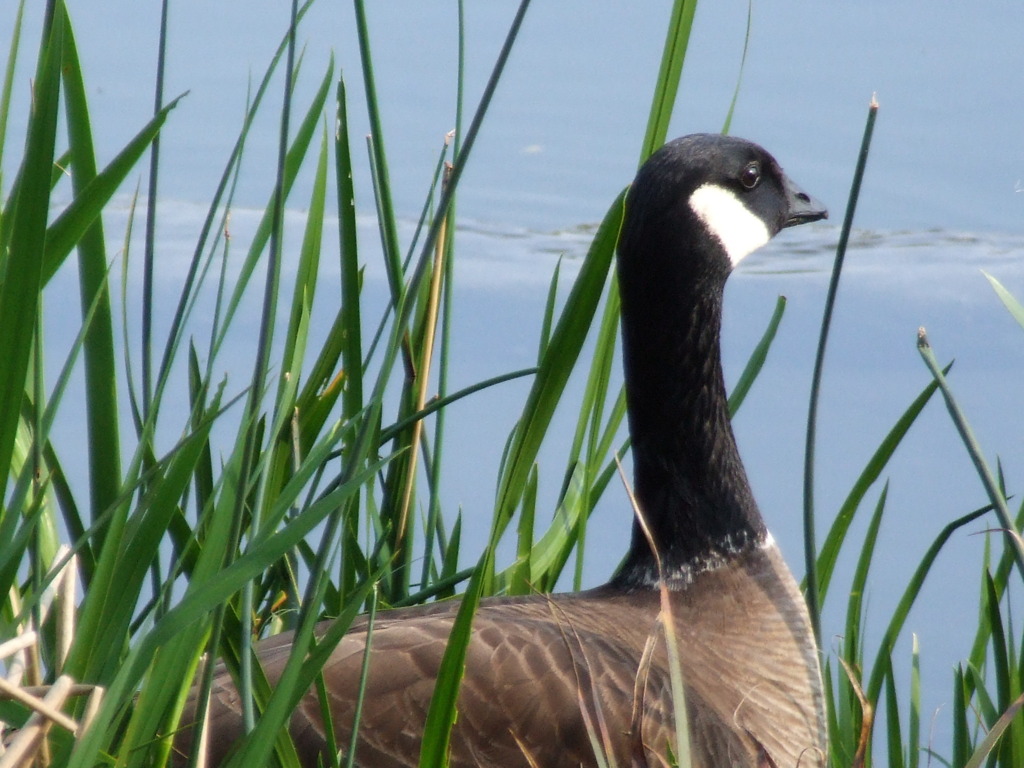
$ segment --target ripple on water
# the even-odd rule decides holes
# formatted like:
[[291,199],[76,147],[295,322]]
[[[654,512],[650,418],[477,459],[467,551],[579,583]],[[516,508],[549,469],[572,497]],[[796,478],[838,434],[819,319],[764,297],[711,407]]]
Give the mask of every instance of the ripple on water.
[[[848,242],[843,272],[852,276],[883,273],[899,281],[905,279],[946,280],[963,275],[965,271],[992,270],[1013,277],[1024,271],[1024,235],[993,232],[972,232],[933,229],[929,230],[854,230]],[[548,232],[492,227],[480,222],[471,222],[459,226],[459,261],[477,278],[486,282],[490,268],[505,281],[529,283],[546,282],[555,263],[561,259],[563,274],[573,274],[590,247],[597,225],[583,225],[568,229]],[[786,231],[744,262],[740,274],[755,275],[822,275],[831,271],[839,238],[839,226],[800,227]]]

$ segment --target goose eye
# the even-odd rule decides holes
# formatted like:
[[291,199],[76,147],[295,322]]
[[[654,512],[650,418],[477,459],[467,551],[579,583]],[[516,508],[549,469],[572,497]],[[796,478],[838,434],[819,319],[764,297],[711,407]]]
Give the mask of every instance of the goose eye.
[[740,172],[740,181],[746,190],[750,190],[757,186],[761,178],[761,171],[759,163],[755,162],[751,162]]

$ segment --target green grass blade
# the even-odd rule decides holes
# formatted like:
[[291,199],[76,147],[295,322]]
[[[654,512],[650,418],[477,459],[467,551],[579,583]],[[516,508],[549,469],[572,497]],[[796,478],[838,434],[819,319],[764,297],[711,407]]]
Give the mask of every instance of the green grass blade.
[[[77,244],[82,314],[91,313],[84,342],[84,363],[91,509],[94,515],[107,508],[119,494],[121,477],[116,355],[108,281],[108,269],[104,232],[101,219],[98,215],[95,222],[83,232]],[[83,195],[88,185],[98,175],[85,87],[73,32],[70,25],[65,32],[62,70],[68,134],[72,159],[70,167],[72,184],[76,196]]]
[[863,617],[863,604],[870,567],[872,563],[879,530],[888,493],[888,483],[883,489],[869,524],[850,587],[845,620],[845,660],[853,667],[860,666],[862,659],[862,651],[860,633]]
[[535,466],[528,478],[526,487],[524,491],[522,507],[517,527],[517,555],[515,563],[511,570],[507,593],[511,595],[520,595],[529,594],[532,590],[531,575],[531,554],[534,544],[535,533],[534,529],[536,513],[538,482],[538,473]]
[[921,748],[920,743],[921,707],[921,687],[920,652],[918,638],[915,633],[912,642],[912,656],[910,698],[910,707],[908,733],[908,768],[918,768]]
[[[848,530],[868,490],[877,480],[907,433],[937,389],[937,385],[933,380],[922,391],[900,417],[887,434],[865,466],[843,503],[818,554],[817,567],[820,599],[823,603],[827,594],[836,563],[843,546]],[[952,367],[952,363],[945,368],[946,372]]]
[[284,349],[282,353],[281,370],[297,377],[301,371],[294,364],[303,358],[305,345],[300,343],[299,334],[302,316],[311,313],[317,287],[326,200],[328,147],[326,132],[323,137],[313,182],[313,188],[306,215],[306,225],[300,250],[288,324],[284,338]]
[[[979,601],[979,615],[977,632],[971,652],[968,658],[971,664],[979,668],[983,667],[983,661],[991,627],[986,619],[986,614],[983,607],[985,602],[983,586],[981,597]],[[1014,550],[1004,547],[997,563],[992,571],[993,584],[998,595],[1003,596],[1010,583],[1010,576],[1014,569],[1016,562]],[[983,565],[984,571],[988,571],[990,567],[991,536],[986,536],[985,557]],[[1015,530],[1024,530],[1024,504],[1022,504],[1015,521]]]
[[1006,499],[985,459],[980,447],[962,410],[954,397],[943,373],[938,365],[923,327],[918,333],[918,349],[925,363],[942,392],[951,418],[958,431],[986,491],[1006,536],[1007,545],[1014,553],[1019,572],[1024,576],[1024,543],[1015,527],[1007,505]]
[[644,140],[641,149],[640,164],[665,142],[674,106],[697,5],[696,0],[675,0],[670,19]]
[[121,537],[108,536],[101,554],[101,564],[82,609],[80,628],[94,642],[77,645],[68,665],[85,679],[108,683],[116,673],[121,659],[111,649],[122,648],[130,636],[129,628],[139,596],[145,585],[146,571],[156,555],[180,499],[187,487],[212,423],[208,423],[204,430],[197,430],[188,437],[183,447],[172,456],[165,470],[150,482],[137,514],[127,519]]
[[[153,266],[155,258],[155,235],[157,219],[157,206],[160,150],[160,137],[157,133],[150,146],[150,157],[144,238],[142,299],[141,316],[141,348],[142,404],[143,418],[148,418],[152,401],[153,390],[152,361],[153,289]],[[157,61],[154,92],[154,114],[158,114],[163,106],[168,14],[168,0],[162,0],[157,50]]]
[[967,719],[969,700],[963,667],[958,665],[954,672],[954,686],[952,702],[952,724],[953,728],[952,749],[952,764],[956,766],[965,765],[970,755],[970,729]]
[[343,396],[343,413],[346,418],[352,418],[364,408],[363,400],[362,327],[360,304],[361,285],[352,163],[348,132],[349,128],[345,83],[342,77],[337,86],[338,127],[335,136],[335,153],[341,275],[341,310],[345,332],[342,359],[346,383]]
[[397,232],[397,222],[394,210],[390,179],[385,149],[385,144],[370,46],[369,28],[363,0],[354,0],[356,23],[370,131],[369,141],[374,178],[380,228],[385,264],[391,264],[389,272],[392,282],[393,301],[398,305],[402,288],[397,280],[401,249]]
[[269,563],[274,562],[304,538],[347,498],[379,470],[383,461],[370,466],[302,512],[280,530],[261,539],[214,578],[194,579],[186,596],[160,619],[151,631],[134,646],[117,670],[91,728],[77,741],[67,768],[91,768],[101,746],[106,729],[112,725],[120,705],[135,687],[147,668],[154,652],[189,626],[208,618],[211,611],[264,571]]
[[[423,244],[418,262],[408,280],[408,284],[413,294],[431,261],[432,252],[445,220],[478,135],[520,30],[531,0],[521,0],[510,26],[468,128],[461,139],[459,148],[452,165],[451,173],[438,201],[436,210]],[[403,326],[412,312],[412,303],[407,303],[398,308],[399,326]]]
[[884,656],[890,655],[910,611],[919,594],[925,580],[939,554],[952,535],[960,528],[977,519],[990,510],[983,508],[956,519],[944,527],[932,543],[919,563],[906,587],[888,624],[879,647],[865,694],[870,702],[877,702],[885,672]]
[[566,383],[578,357],[596,311],[609,271],[623,213],[624,192],[618,197],[604,217],[550,340],[517,426],[506,464],[500,479],[494,526],[501,532],[512,516]]
[[164,123],[170,111],[174,109],[183,96],[179,96],[162,109],[118,154],[109,164],[92,179],[50,226],[47,233],[43,264],[43,282],[47,283],[63,263],[65,259],[123,183]]
[[245,740],[225,768],[242,768],[246,766],[267,764],[275,744],[281,746],[281,739],[287,732],[285,725],[301,698],[315,683],[329,657],[369,595],[380,575],[379,571],[356,588],[344,609],[318,641],[314,649],[312,626],[307,626],[296,634],[291,656],[255,729]]
[[452,725],[456,720],[458,694],[464,671],[466,654],[471,636],[473,618],[479,604],[485,577],[492,569],[493,548],[488,546],[482,556],[459,607],[440,666],[425,725],[419,760],[419,768],[447,768]]
[[786,300],[785,296],[779,296],[772,316],[761,338],[751,354],[745,367],[729,396],[728,402],[730,415],[735,415],[767,360],[767,356],[775,337],[786,307]]
[[[964,766],[964,768],[979,768],[990,756],[994,751],[999,740],[1010,726],[1018,720],[1017,715],[1024,706],[1024,694],[1013,702],[993,725]],[[1001,765],[1012,766],[1016,764],[1007,762]]]
[[[600,431],[616,344],[620,303],[616,282],[612,280],[609,287],[608,296],[599,326],[593,354],[577,421],[577,426],[567,459],[567,467],[565,475],[565,485],[583,460],[586,467],[596,464],[600,461],[593,453]],[[586,458],[582,458],[583,446],[588,434],[590,438]]]
[[20,40],[24,14],[25,0],[19,0],[18,7],[13,23],[6,64],[4,71],[3,84],[0,90],[0,193],[3,189],[2,180],[3,156],[6,139],[6,130],[9,115],[15,68],[20,47]]
[[550,339],[553,320],[555,314],[560,273],[562,262],[561,257],[557,263],[552,275],[546,300],[539,339],[539,345],[537,358],[538,362],[542,359]]
[[993,676],[996,686],[996,706],[1003,708],[1009,705],[1011,697],[1010,684],[1010,655],[1007,640],[1006,631],[1000,609],[1000,602],[993,585],[991,575],[985,573],[985,607],[987,615],[987,620],[991,628],[990,633],[991,657],[993,669]]
[[[67,356],[55,380],[41,417],[36,421],[35,438],[45,444],[49,439],[50,434],[57,417],[60,404],[73,374],[75,364],[84,347],[99,308],[106,295],[102,288],[87,307],[80,330],[73,341]],[[24,401],[23,408],[35,407],[32,403]],[[27,416],[26,421],[31,419]]]
[[39,256],[46,248],[50,192],[49,180],[54,157],[59,106],[60,72],[65,21],[62,2],[56,2],[49,26],[45,29],[34,84],[33,111],[29,121],[23,169],[17,187],[12,193],[16,200],[12,222],[3,217],[3,226],[10,229],[9,237],[0,237],[8,246],[8,252],[0,255],[0,273],[4,282],[0,286],[0,326],[4,331],[0,338],[0,399],[4,406],[0,411],[0,499],[4,495],[20,414],[20,406],[28,372],[43,278],[42,261]]
[[[350,733],[358,734],[368,678],[370,662],[372,657],[370,653],[365,652],[360,674],[359,685]],[[370,605],[367,614],[365,648],[372,648],[374,626],[378,601],[378,592],[375,588],[371,593]],[[346,757],[345,768],[354,768],[355,762],[356,748],[350,748]],[[328,738],[333,741],[333,734],[331,730],[327,729]],[[327,711],[325,715],[325,723],[329,714],[329,706],[323,706]],[[336,744],[332,754],[338,755],[337,745]],[[326,694],[322,698],[323,704],[327,705]],[[322,675],[317,677],[319,682],[323,680]]]
[[[456,273],[455,266],[456,198],[452,196],[446,218],[445,228],[446,240],[443,264],[439,350],[436,394],[443,397],[448,393],[453,344],[452,331]],[[446,441],[446,412],[442,409],[434,420],[431,469],[429,473],[430,495],[424,527],[423,562],[421,573],[421,585],[429,583],[435,567],[435,541],[441,534],[442,503],[441,492]],[[454,145],[453,152],[457,155],[461,149],[461,137],[463,126],[465,71],[465,10],[463,0],[457,3],[457,51],[455,121],[455,130],[445,138],[445,150],[450,142]],[[446,167],[442,172],[442,186],[450,182],[450,173]],[[442,558],[442,569],[447,564]],[[446,157],[446,152],[442,152],[441,158]]]
[[903,749],[904,745],[899,717],[900,711],[892,666],[891,657],[887,657],[885,661],[887,668],[885,678],[886,712],[886,727],[888,758],[888,768],[905,768]]
[[[969,703],[971,694],[976,698],[972,705],[980,723],[986,726],[994,722],[998,716],[998,704],[986,686],[988,682],[985,674],[979,671],[976,667],[968,666],[965,681],[965,694]],[[985,605],[986,612],[989,607]]]
[[[292,0],[282,104],[278,137],[278,147],[274,188],[271,198],[269,244],[256,355],[244,418],[246,425],[242,439],[242,456],[235,494],[233,541],[240,541],[248,500],[250,478],[256,474],[254,466],[262,436],[260,412],[263,394],[266,389],[280,281],[284,220],[285,190],[295,69],[296,30],[298,6],[297,0]],[[253,584],[250,580],[244,585],[241,600],[241,672],[239,684],[239,694],[245,732],[251,732],[255,725],[255,714],[251,675],[252,655],[249,647],[252,637]],[[259,532],[263,523],[257,505],[253,504],[251,527]],[[321,86],[322,99],[326,100],[327,88],[333,69],[333,59]],[[281,386],[288,384],[282,376]]]
[[837,249],[827,294],[812,377],[806,434],[804,476],[804,508],[803,513],[805,560],[805,593],[815,638],[821,644],[819,583],[817,565],[814,505],[814,468],[817,410],[824,359],[839,280],[865,169],[878,107],[873,97],[869,109]]
[[993,276],[983,271],[984,276],[986,277],[999,298],[1007,309],[1022,328],[1024,328],[1024,305],[1021,305],[1013,295]]
[[517,379],[537,374],[539,368],[528,368],[503,374],[481,381],[438,399],[432,401],[419,411],[412,413],[395,423],[381,429],[378,444],[383,445],[392,439],[415,421],[420,420],[458,401],[475,393],[500,384]]
[[[330,89],[334,66],[333,59],[329,63],[323,78],[306,111],[285,156],[282,179],[279,185],[281,203],[288,198],[317,128],[320,123]],[[220,334],[211,348],[211,358],[218,352],[243,297],[248,288],[250,279],[263,252],[271,238],[274,227],[275,203],[278,194],[276,184],[256,231],[224,313]]]
[[[232,179],[237,180],[237,173],[248,133],[282,57],[287,49],[288,37],[287,31],[279,43],[247,108],[242,124],[222,173],[203,222],[170,327],[157,379],[159,389],[167,377],[171,363],[176,354],[189,308],[196,297],[195,290],[204,251],[215,221],[220,217],[221,223],[215,243],[224,229],[226,213],[234,194],[227,192]],[[307,0],[299,10],[299,19],[303,16],[315,0]],[[219,319],[220,295],[216,303],[215,317]],[[208,363],[212,365],[213,355]],[[217,320],[212,327],[217,328]]]
[[[589,513],[594,507],[593,489],[594,470],[600,467],[601,462],[608,458],[607,452],[611,447],[608,431],[616,420],[615,401],[611,403],[612,415],[605,421],[605,407],[608,402],[609,383],[612,375],[617,337],[619,306],[616,283],[612,281],[609,296],[598,332],[586,388],[581,406],[579,425],[586,429],[587,440],[586,451],[582,466],[585,471],[585,477],[579,501],[581,508],[574,534],[576,555],[573,588],[576,592],[582,589],[586,536]],[[568,457],[573,464],[579,464],[579,456],[575,452]]]
[[731,125],[736,105],[738,100],[747,58],[751,33],[753,10],[753,4],[752,0],[748,0],[746,26],[744,38],[744,43],[736,84],[723,127],[722,134],[728,134],[731,129]]

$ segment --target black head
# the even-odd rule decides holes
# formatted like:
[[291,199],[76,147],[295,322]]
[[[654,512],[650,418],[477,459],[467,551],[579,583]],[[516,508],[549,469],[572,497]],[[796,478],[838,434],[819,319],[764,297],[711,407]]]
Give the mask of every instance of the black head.
[[704,259],[705,263],[690,265],[700,272],[707,269],[724,277],[741,259],[767,242],[783,228],[828,217],[827,211],[788,179],[775,159],[764,148],[743,139],[715,134],[693,134],[669,142],[652,155],[637,174],[627,198],[626,215],[620,239],[620,258],[628,262],[637,254],[657,250],[667,254],[690,254],[691,259]]
[[[731,429],[719,347],[723,293],[728,273],[743,258],[785,227],[826,217],[826,211],[787,179],[776,161],[761,147],[740,139],[718,135],[692,135],[672,141],[656,152],[641,168],[627,196],[618,252],[623,357],[634,466],[634,491],[666,570],[680,584],[751,545],[766,541],[767,532],[751,492]],[[621,586],[653,585],[659,577],[645,533],[636,525],[630,550],[615,582]]]

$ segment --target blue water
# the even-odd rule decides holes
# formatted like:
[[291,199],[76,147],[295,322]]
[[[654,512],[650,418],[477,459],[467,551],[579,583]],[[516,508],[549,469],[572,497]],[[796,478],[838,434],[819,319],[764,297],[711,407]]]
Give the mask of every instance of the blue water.
[[[755,3],[749,45],[732,131],[767,145],[801,185],[831,206],[832,223],[790,231],[746,262],[729,284],[726,309],[725,360],[729,380],[736,376],[782,293],[789,299],[786,317],[764,372],[734,423],[746,465],[765,515],[797,572],[802,572],[799,519],[805,411],[816,337],[834,246],[870,96],[877,93],[881,108],[839,299],[822,391],[817,490],[821,532],[888,428],[929,379],[915,347],[917,328],[925,325],[941,362],[957,359],[950,379],[990,459],[1002,458],[1010,491],[1019,495],[1024,471],[1024,418],[1018,405],[1024,334],[997,300],[981,271],[985,269],[1024,299],[1024,45],[1024,6],[1003,1],[977,10],[923,2],[830,4],[796,1]],[[595,223],[634,171],[670,3],[538,2],[531,9],[460,189],[453,388],[533,363],[547,283],[559,257],[571,277]],[[167,95],[189,91],[163,131],[158,283],[162,300],[173,302],[208,201],[235,137],[251,81],[258,80],[286,21],[287,4],[185,1],[172,4]],[[455,5],[408,1],[370,4],[375,64],[396,203],[408,238],[445,133],[454,127]],[[931,404],[890,468],[888,510],[868,599],[873,616],[885,617],[924,550],[945,523],[987,501],[942,405]],[[101,163],[109,160],[151,113],[158,17],[154,5],[123,0],[100,4],[70,1],[85,70]],[[953,538],[895,654],[908,658],[911,630],[921,637],[927,714],[948,702],[949,669],[966,653],[978,600],[982,531],[996,524],[986,519]],[[448,466],[461,468],[443,479],[445,497],[465,511],[468,535],[480,537],[490,511],[499,456],[528,384],[520,381],[475,397],[450,410]],[[705,3],[700,7],[671,134],[721,129],[736,84],[747,21],[746,3]],[[363,245],[372,255],[376,236],[361,137],[368,131],[350,8],[320,2],[299,32],[306,45],[298,104],[309,97],[333,54],[348,83]],[[266,115],[253,128],[232,225],[234,259],[239,260],[272,184],[278,84]],[[467,3],[467,106],[474,106],[516,6],[510,2]],[[593,520],[585,574],[588,585],[602,581],[620,554],[629,523],[621,490],[613,489]],[[48,291],[47,340],[63,350],[77,329],[75,275],[65,272]],[[239,343],[221,363],[237,388],[244,385],[251,360],[242,323]],[[542,457],[542,493],[551,500],[561,481],[560,446],[552,445]],[[21,136],[31,68],[21,61],[9,134]],[[106,221],[113,254],[120,246],[132,180]],[[385,289],[380,265],[369,257],[366,303],[379,302]],[[290,205],[291,245],[298,242],[308,175]],[[826,616],[826,645],[834,647],[844,595],[836,593]],[[334,315],[332,259],[326,258],[320,317]],[[56,444],[73,445],[81,439],[79,417],[69,408]],[[567,406],[554,433],[572,433],[575,413]],[[0,11],[0,41],[9,39],[12,11]],[[3,159],[8,179],[19,152],[11,141]],[[24,41],[33,46],[39,19],[31,15]],[[945,739],[940,713],[937,744]]]

